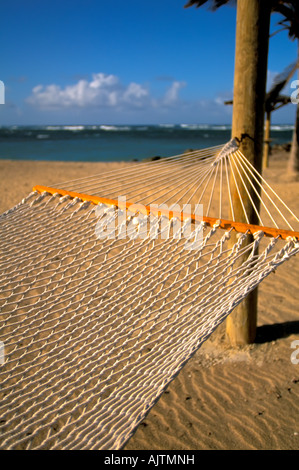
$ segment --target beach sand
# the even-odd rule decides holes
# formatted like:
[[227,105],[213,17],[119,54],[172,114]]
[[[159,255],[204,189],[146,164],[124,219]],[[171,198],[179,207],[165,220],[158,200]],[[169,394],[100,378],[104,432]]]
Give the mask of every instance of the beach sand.
[[[126,445],[125,450],[151,449],[156,450],[235,449],[299,449],[299,364],[291,362],[292,342],[299,339],[299,318],[298,314],[299,296],[298,284],[299,272],[299,260],[297,256],[286,262],[259,285],[258,327],[256,343],[242,348],[232,348],[225,340],[225,325],[221,325],[203,345],[171,384]],[[0,160],[1,184],[0,213],[10,209],[28,195],[35,184],[53,185],[58,182],[70,180],[117,168],[122,163],[90,163],[36,162]],[[264,171],[264,176],[282,198],[299,215],[299,182],[287,178],[285,170],[288,153],[279,152],[272,155],[269,168]]]

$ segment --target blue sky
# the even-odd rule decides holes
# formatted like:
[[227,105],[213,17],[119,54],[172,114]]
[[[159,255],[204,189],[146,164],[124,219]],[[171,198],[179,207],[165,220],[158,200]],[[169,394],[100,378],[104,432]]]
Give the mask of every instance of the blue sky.
[[[0,125],[69,124],[115,124],[198,123],[231,124],[231,106],[223,106],[223,101],[232,97],[234,62],[236,10],[232,7],[223,7],[214,13],[204,7],[184,9],[185,0],[66,0],[62,1],[52,0],[11,0],[1,5],[1,66],[0,78],[5,84],[5,105],[0,105]],[[269,84],[274,76],[296,59],[297,45],[289,40],[285,31],[271,38],[268,65]],[[273,123],[293,123],[296,107],[291,104],[273,114]],[[273,15],[271,30],[277,29],[278,15]]]

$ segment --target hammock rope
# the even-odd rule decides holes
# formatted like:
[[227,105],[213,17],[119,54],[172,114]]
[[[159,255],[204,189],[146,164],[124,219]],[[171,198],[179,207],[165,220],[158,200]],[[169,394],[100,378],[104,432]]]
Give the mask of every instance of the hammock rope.
[[[299,252],[298,219],[240,152],[233,141],[222,147],[216,147],[151,162],[129,164],[118,170],[59,184],[54,187],[38,186],[18,205],[0,216],[1,256],[1,331],[0,338],[5,347],[5,362],[0,367],[0,449],[121,449],[171,381],[200,346],[229,314],[258,284],[281,264]],[[261,225],[242,224],[234,220],[233,187],[234,175],[248,195],[259,193],[262,211],[259,221]],[[185,215],[177,210],[185,204],[203,204],[203,217],[190,211]],[[230,243],[232,231],[240,232],[234,245]],[[248,242],[248,234],[255,235]]]

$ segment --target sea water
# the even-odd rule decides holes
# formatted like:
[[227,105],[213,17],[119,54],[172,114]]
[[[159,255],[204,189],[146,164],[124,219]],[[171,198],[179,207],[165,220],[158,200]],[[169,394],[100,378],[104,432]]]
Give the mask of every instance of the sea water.
[[[181,154],[188,150],[201,149],[223,144],[229,141],[231,137],[231,127],[223,125],[174,124],[164,124],[162,125],[68,125],[20,126],[0,127],[0,159],[28,160],[69,161],[84,161],[88,162],[103,161],[123,161],[140,160],[157,156],[165,157]],[[271,127],[271,134],[272,144],[283,144],[291,141],[293,127],[285,125]]]

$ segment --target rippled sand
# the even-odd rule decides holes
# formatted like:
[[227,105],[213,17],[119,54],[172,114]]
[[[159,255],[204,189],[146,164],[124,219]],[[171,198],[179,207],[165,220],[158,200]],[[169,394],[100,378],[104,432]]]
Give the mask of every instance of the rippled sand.
[[[239,349],[230,348],[225,339],[225,324],[220,327],[187,364],[140,425],[137,431],[127,444],[125,449],[155,449],[160,450],[185,449],[299,449],[299,364],[291,363],[292,342],[299,339],[299,318],[298,314],[299,296],[298,282],[299,276],[299,261],[298,256],[285,263],[273,274],[263,281],[259,288],[259,306],[257,340],[255,344]],[[60,181],[70,180],[116,168],[123,163],[78,163],[11,161],[0,160],[1,184],[0,213],[11,208],[30,192],[35,184],[53,185]],[[288,154],[280,153],[272,156],[269,168],[263,173],[267,180],[298,215],[299,211],[299,182],[287,179],[285,171]]]

